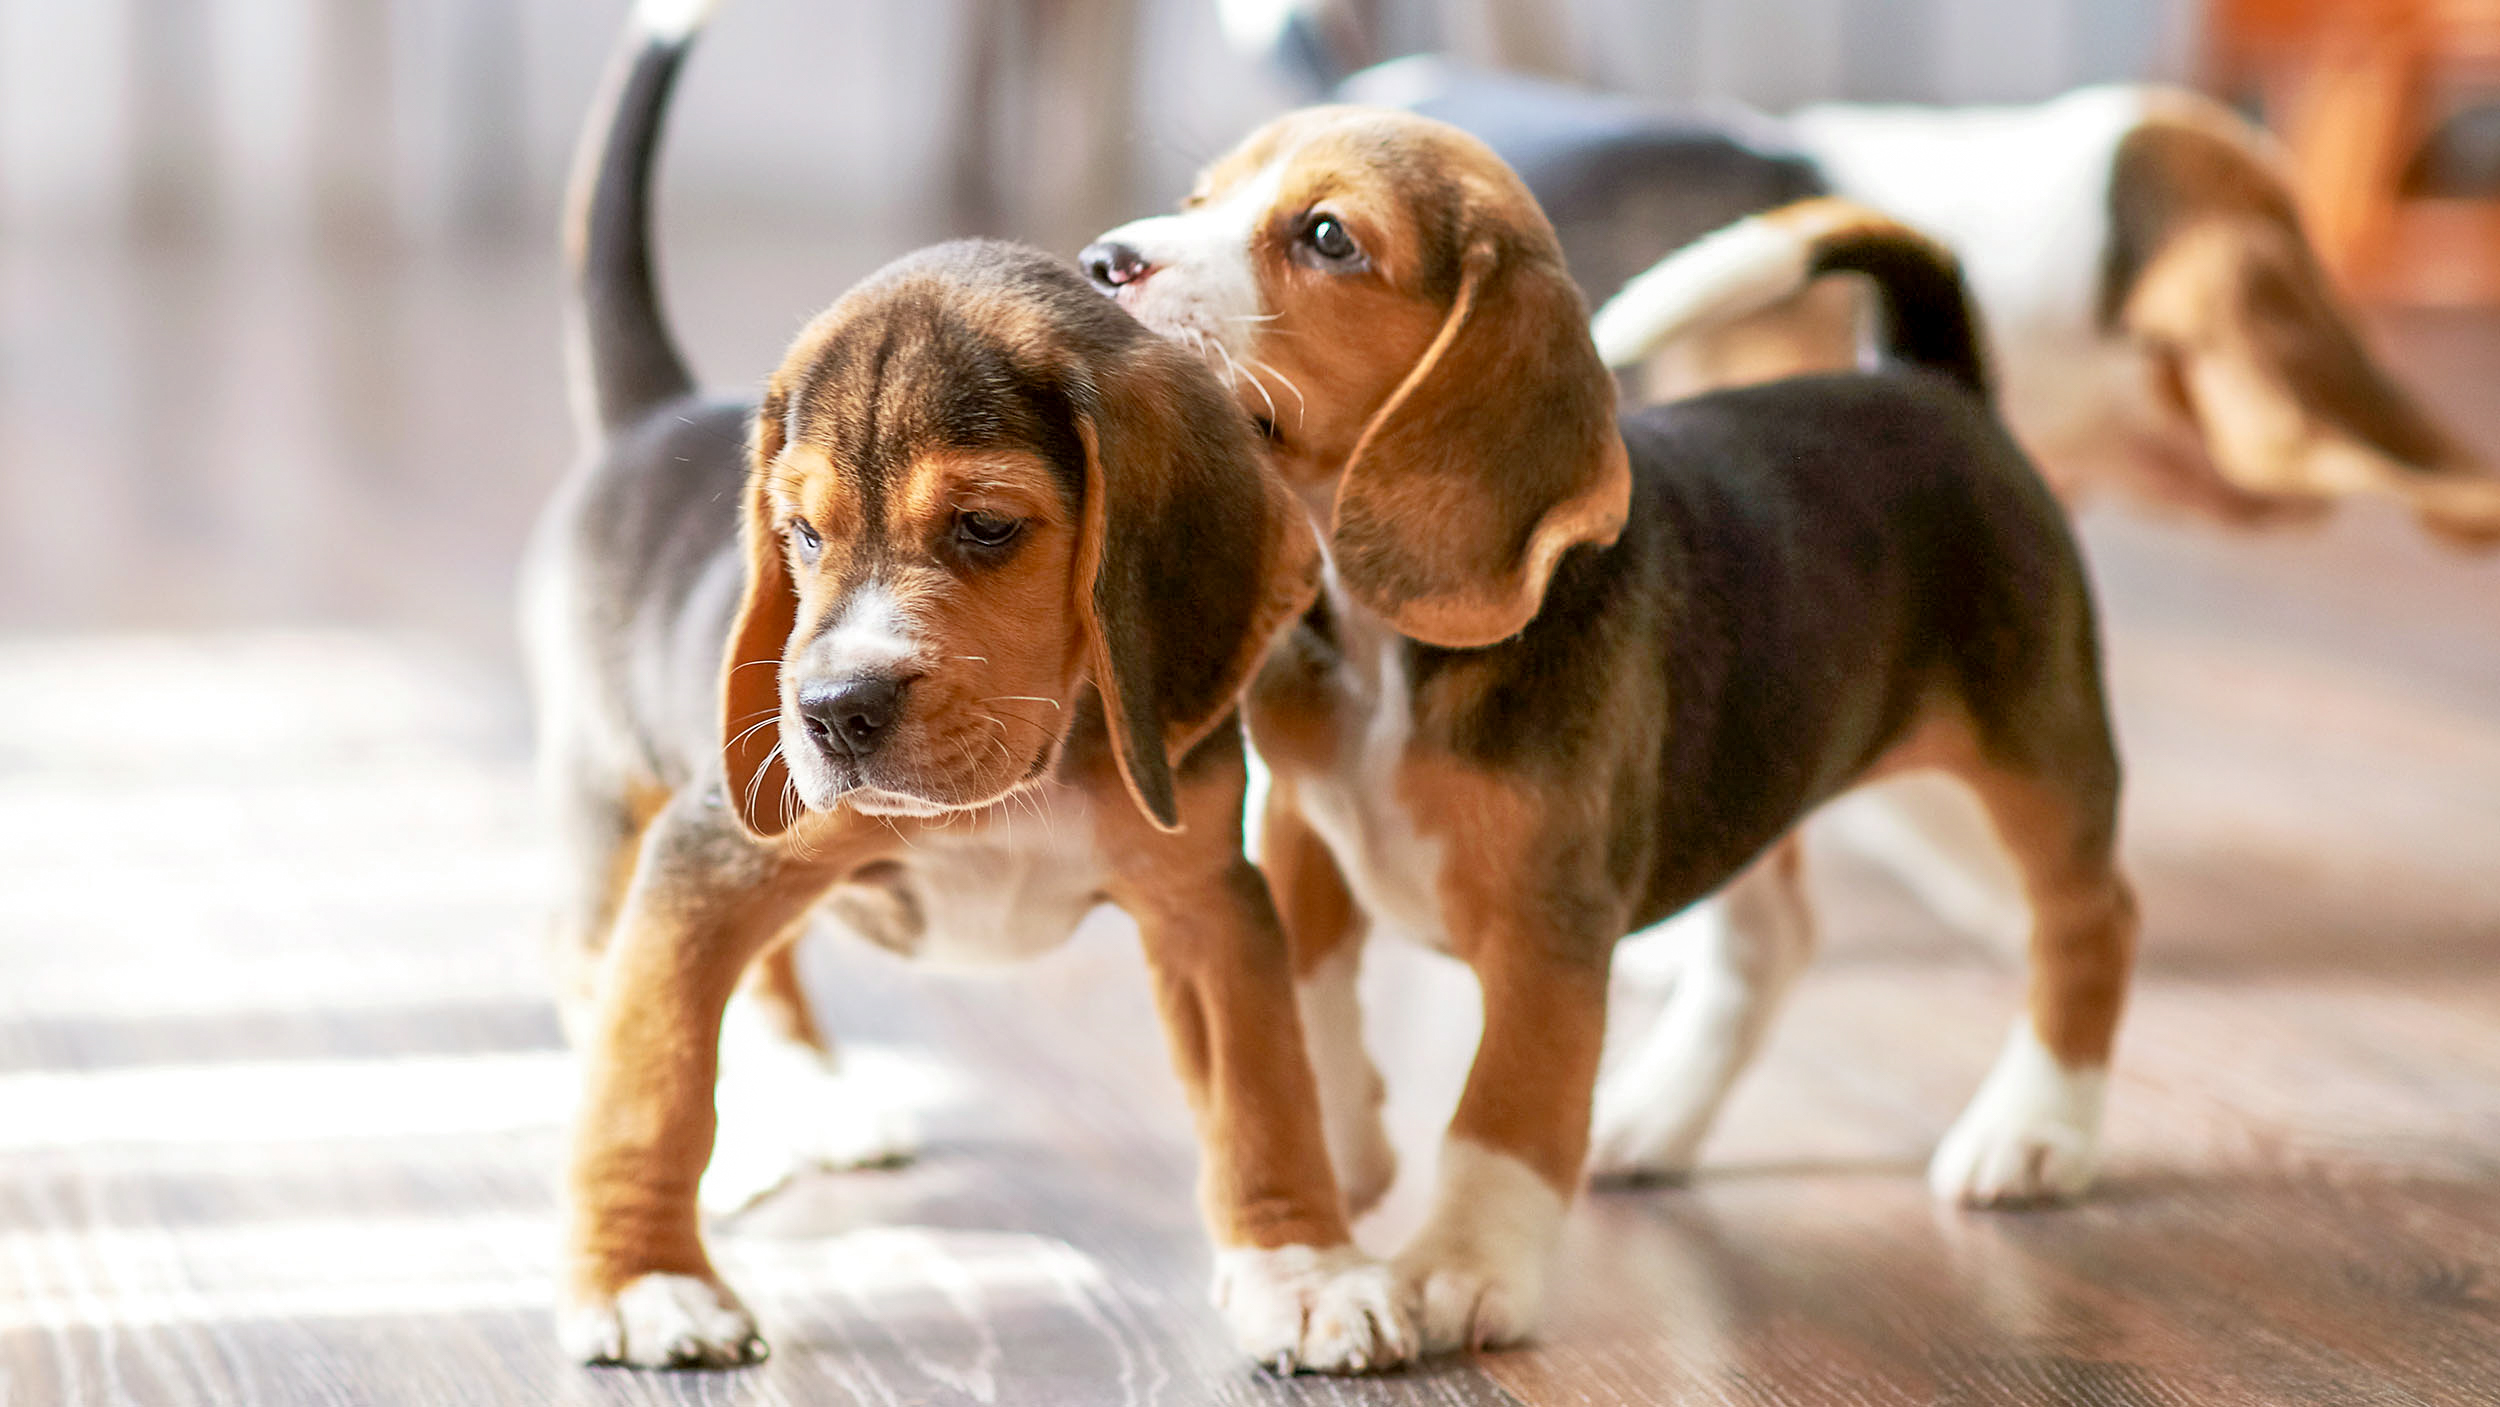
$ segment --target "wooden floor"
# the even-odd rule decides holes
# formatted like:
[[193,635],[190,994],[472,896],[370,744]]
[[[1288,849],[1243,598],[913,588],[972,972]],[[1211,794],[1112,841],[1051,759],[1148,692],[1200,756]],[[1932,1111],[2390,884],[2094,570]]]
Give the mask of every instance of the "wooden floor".
[[[2014,963],[1928,918],[1880,873],[1828,848],[1816,863],[1829,944],[1687,1188],[1589,1195],[1572,1215],[1550,1325],[1538,1345],[1362,1384],[1274,1380],[1232,1358],[1202,1300],[1207,1264],[1190,1205],[1192,1149],[1124,921],[1102,915],[1062,954],[988,981],[929,977],[854,948],[810,950],[834,1026],[927,1139],[912,1167],[809,1180],[720,1230],[719,1253],[774,1338],[772,1362],[737,1374],[658,1379],[569,1366],[551,1342],[552,1179],[571,1078],[544,995],[535,926],[546,865],[527,799],[524,731],[499,625],[506,556],[564,448],[534,264],[486,280],[396,270],[377,332],[369,279],[308,287],[252,268],[166,266],[131,276],[64,261],[0,267],[16,377],[0,379],[0,842],[0,1404],[899,1403],[2488,1403],[2500,1400],[2500,561],[2441,556],[2388,514],[2358,513],[2315,533],[2247,542],[2097,513],[2089,522],[2131,772],[2127,844],[2148,914],[2144,969],[2114,1078],[2107,1181],[2071,1211],[1974,1216],[1931,1206],[1919,1166],[1980,1075],[2018,998]],[[1434,1127],[1454,1095],[1474,1021],[1467,979],[1438,959],[1390,949],[1365,974],[1409,1175],[1363,1236],[1384,1247],[1415,1220]],[[2442,319],[2394,328],[2411,368],[2497,447],[2500,324]],[[796,313],[741,294],[699,329],[724,373],[759,367]],[[694,250],[686,268],[740,291],[750,265]]]

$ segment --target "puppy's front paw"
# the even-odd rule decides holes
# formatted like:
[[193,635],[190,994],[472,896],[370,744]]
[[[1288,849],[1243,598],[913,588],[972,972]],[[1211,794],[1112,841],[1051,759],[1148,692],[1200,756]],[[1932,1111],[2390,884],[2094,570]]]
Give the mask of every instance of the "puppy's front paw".
[[1389,1269],[1351,1245],[1327,1248],[1291,1245],[1266,1250],[1237,1248],[1218,1252],[1213,1299],[1244,1352],[1283,1375],[1301,1371],[1354,1374],[1386,1369],[1408,1362],[1417,1352],[1417,1337]]
[[1997,1207],[2070,1199],[2086,1190],[2096,1170],[2106,1075],[2098,1069],[2064,1069],[2025,1029],[2018,1030],[1974,1100],[1943,1139],[1929,1167],[1929,1187],[1938,1199],[1972,1207]]
[[1418,1306],[1425,1351],[1433,1354],[1507,1346],[1527,1338],[1541,1318],[1544,1286],[1544,1254],[1513,1248],[1498,1251],[1482,1246],[1418,1246],[1398,1256],[1397,1265],[1410,1302]]
[[751,1316],[725,1287],[694,1276],[654,1273],[632,1280],[610,1300],[571,1306],[561,1316],[560,1333],[564,1349],[579,1361],[592,1364],[621,1364],[649,1368],[729,1367],[761,1361],[769,1351]]
[[1518,1342],[1532,1333],[1541,1318],[1547,1264],[1567,1206],[1564,1198],[1518,1158],[1455,1137],[1444,1144],[1438,1173],[1439,1192],[1431,1219],[1393,1263],[1412,1303],[1418,1305],[1426,1353],[1498,1347]]

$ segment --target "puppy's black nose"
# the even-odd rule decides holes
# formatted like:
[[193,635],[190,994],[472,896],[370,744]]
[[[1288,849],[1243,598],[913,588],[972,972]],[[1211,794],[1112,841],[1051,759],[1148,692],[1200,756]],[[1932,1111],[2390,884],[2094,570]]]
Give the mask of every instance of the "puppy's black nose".
[[901,709],[901,703],[908,681],[889,677],[853,679],[829,689],[801,696],[800,709],[812,736],[829,751],[857,760],[867,757],[883,743]]
[[1143,280],[1154,268],[1139,251],[1128,245],[1112,242],[1096,242],[1080,252],[1079,263],[1093,282],[1106,293]]

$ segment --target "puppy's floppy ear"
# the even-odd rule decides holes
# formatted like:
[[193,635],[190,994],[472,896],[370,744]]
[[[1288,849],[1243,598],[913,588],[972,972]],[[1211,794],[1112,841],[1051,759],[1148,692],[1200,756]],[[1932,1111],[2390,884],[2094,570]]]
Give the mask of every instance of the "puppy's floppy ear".
[[1410,637],[1452,649],[1490,645],[1517,633],[1536,615],[1556,562],[1575,544],[1613,542],[1628,513],[1630,483],[1627,456],[1614,421],[1614,386],[1591,341],[1585,307],[1547,233],[1541,248],[1522,232],[1493,232],[1472,237],[1460,262],[1457,294],[1437,336],[1358,438],[1340,484],[1331,531],[1332,560],[1347,590]]
[[797,596],[766,492],[767,469],[785,446],[786,393],[770,388],[756,414],[751,437],[741,536],[748,562],[744,597],[728,639],[723,669],[721,718],[724,776],[728,805],[750,833],[767,838],[783,833],[795,818],[797,804],[779,748],[780,678],[782,660],[796,621]]
[[1243,414],[1195,358],[1141,331],[1135,340],[1071,386],[1086,463],[1075,599],[1118,770],[1135,801],[1160,830],[1181,827],[1172,765],[1228,716],[1277,631],[1308,609],[1318,589],[1319,549],[1305,512],[1264,464]]

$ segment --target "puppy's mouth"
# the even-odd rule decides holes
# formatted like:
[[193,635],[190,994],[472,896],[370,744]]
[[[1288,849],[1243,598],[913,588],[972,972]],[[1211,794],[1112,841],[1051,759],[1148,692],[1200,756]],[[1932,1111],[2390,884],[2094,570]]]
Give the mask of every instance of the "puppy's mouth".
[[841,803],[865,814],[885,816],[928,817],[944,814],[950,808],[921,797],[864,786],[845,793],[840,797]]
[[790,771],[800,797],[811,810],[828,812],[843,807],[867,815],[904,818],[928,818],[989,808],[1034,785],[1050,772],[1058,751],[1058,739],[1031,757],[1015,755],[1002,744],[988,743],[986,732],[954,739],[926,735],[895,740],[866,757],[847,756],[821,745],[810,745],[796,758]]

